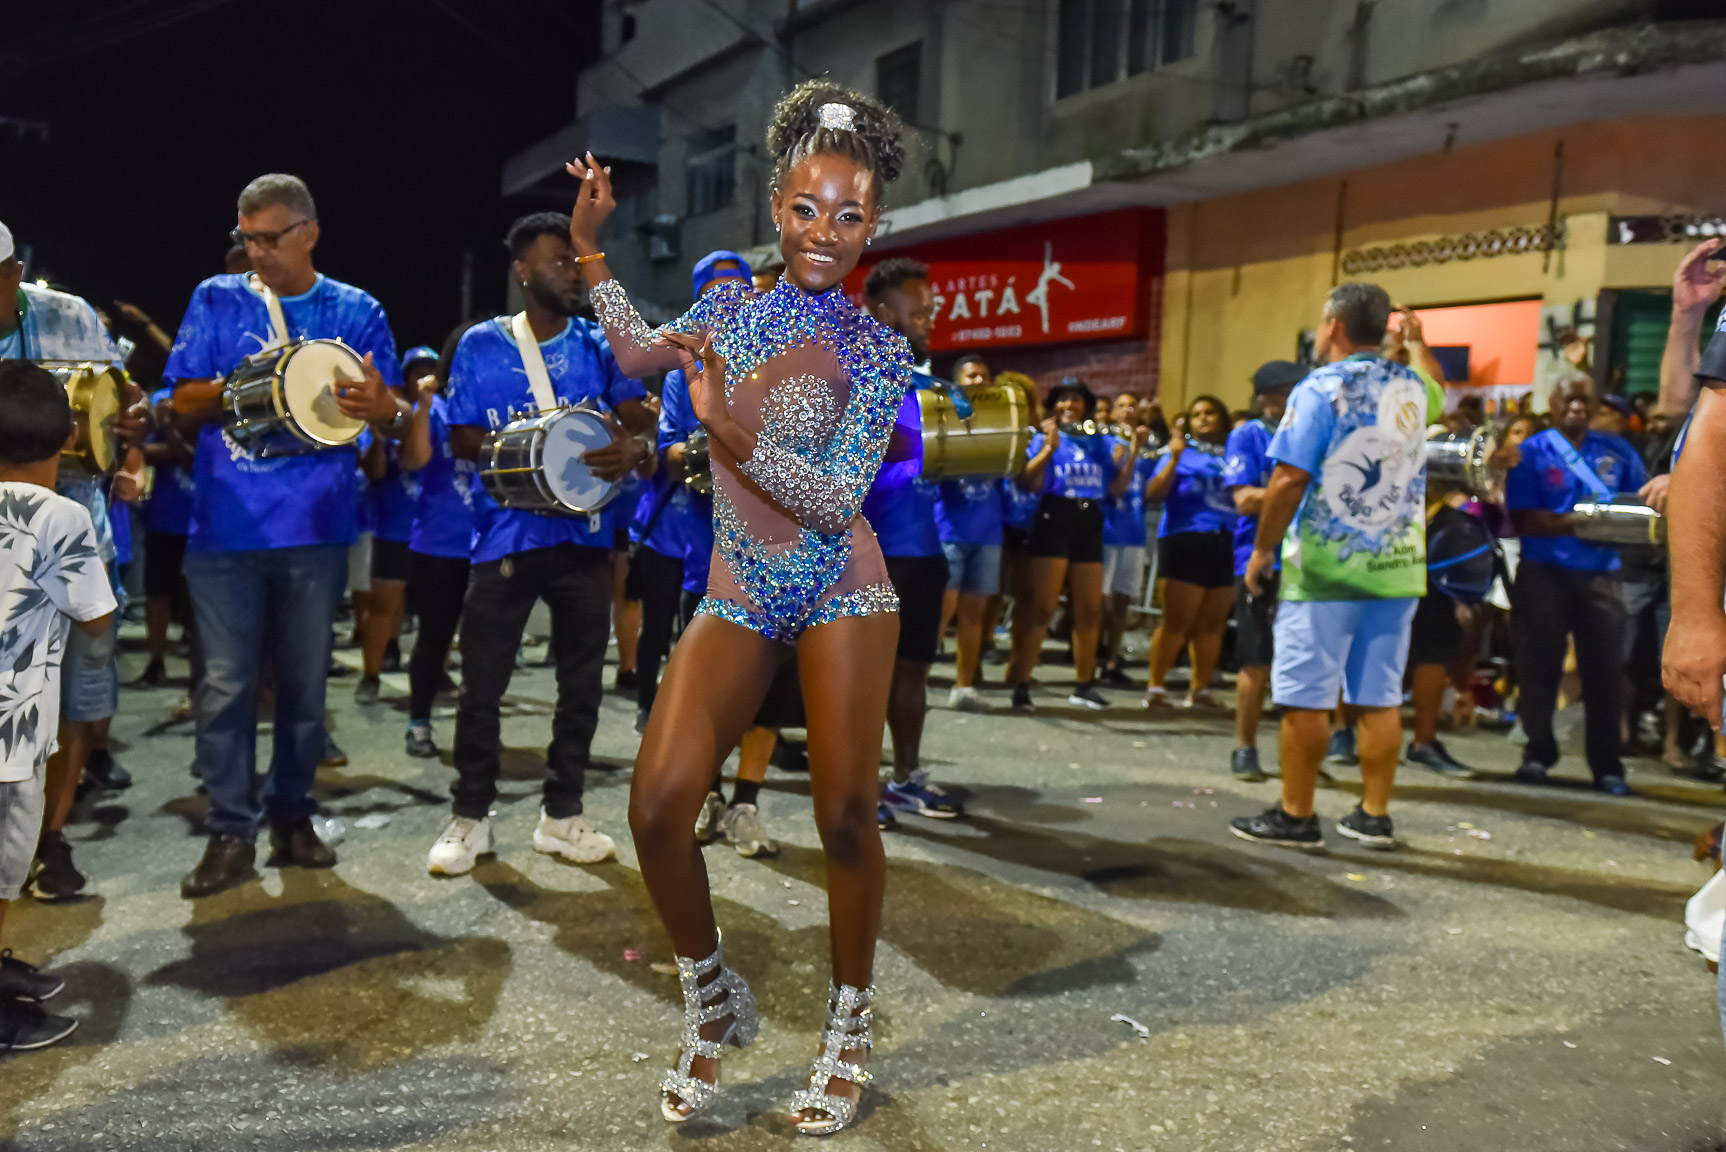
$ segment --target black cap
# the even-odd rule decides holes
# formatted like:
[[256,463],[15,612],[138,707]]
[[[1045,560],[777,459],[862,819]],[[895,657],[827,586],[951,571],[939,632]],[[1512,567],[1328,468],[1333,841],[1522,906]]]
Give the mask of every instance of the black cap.
[[1307,370],[1294,362],[1279,360],[1273,360],[1262,365],[1253,375],[1253,394],[1257,396],[1291,387],[1296,384],[1307,375]]

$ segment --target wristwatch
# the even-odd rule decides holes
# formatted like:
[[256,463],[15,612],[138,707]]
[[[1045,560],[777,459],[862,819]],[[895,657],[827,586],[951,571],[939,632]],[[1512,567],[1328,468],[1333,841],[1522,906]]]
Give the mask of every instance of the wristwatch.
[[395,397],[396,411],[394,416],[384,427],[389,433],[398,433],[405,429],[411,417],[413,409],[400,398]]

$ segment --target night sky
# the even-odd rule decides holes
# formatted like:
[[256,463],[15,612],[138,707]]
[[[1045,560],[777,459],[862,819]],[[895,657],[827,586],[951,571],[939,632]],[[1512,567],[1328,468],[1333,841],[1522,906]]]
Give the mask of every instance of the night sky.
[[318,269],[368,290],[385,305],[400,347],[440,341],[460,318],[462,251],[473,250],[475,311],[483,315],[501,309],[506,258],[500,240],[515,212],[498,195],[502,160],[572,119],[576,73],[599,49],[596,0],[10,0],[0,23],[0,118],[45,123],[47,138],[0,123],[0,214],[22,246],[34,246],[33,271],[111,311],[115,297],[140,305],[172,333],[197,282],[221,271],[237,193],[256,174],[285,170],[308,180],[322,225]]

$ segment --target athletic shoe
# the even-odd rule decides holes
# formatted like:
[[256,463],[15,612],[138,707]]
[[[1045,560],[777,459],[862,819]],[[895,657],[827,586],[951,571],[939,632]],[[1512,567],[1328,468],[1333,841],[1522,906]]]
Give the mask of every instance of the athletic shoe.
[[1421,765],[1441,775],[1457,779],[1473,779],[1476,775],[1475,770],[1455,760],[1437,737],[1425,745],[1410,743],[1404,756],[1408,762]]
[[1095,710],[1106,710],[1111,707],[1110,701],[1098,691],[1093,680],[1076,684],[1068,699],[1068,704]]
[[744,803],[731,806],[720,819],[720,829],[726,841],[731,844],[739,855],[746,858],[777,855],[779,850],[777,845],[767,834],[755,804]]
[[354,703],[358,705],[369,705],[376,704],[379,699],[381,685],[378,678],[362,676],[356,685],[354,693]]
[[164,662],[158,659],[151,659],[146,668],[131,684],[132,687],[145,688],[154,688],[167,686],[167,675]]
[[1218,710],[1222,707],[1214,694],[1208,689],[1201,689],[1194,691],[1190,691],[1181,706],[1188,709]]
[[1258,843],[1305,849],[1318,849],[1324,846],[1323,835],[1316,815],[1303,819],[1296,819],[1286,813],[1279,802],[1256,816],[1234,818],[1229,825],[1232,833],[1240,838]]
[[381,662],[381,671],[387,673],[393,673],[402,671],[402,661],[399,643],[397,639],[391,639],[387,644]]
[[64,980],[57,976],[43,973],[37,967],[16,958],[10,949],[0,950],[0,998],[36,1002],[48,1000],[64,989]]
[[615,674],[614,687],[617,691],[634,692],[638,687],[638,676],[636,670],[620,670]]
[[878,831],[892,831],[898,829],[899,823],[892,810],[885,801],[878,802]]
[[71,847],[61,831],[43,831],[38,844],[35,864],[27,888],[38,901],[51,902],[73,899],[83,894],[87,881],[74,865]]
[[1013,685],[1011,705],[1012,711],[1023,712],[1034,712],[1035,708],[1031,695],[1030,686],[1027,682]]
[[324,744],[318,768],[323,769],[329,769],[345,767],[350,763],[346,754],[335,742],[326,729],[324,736]]
[[963,804],[947,796],[943,789],[930,783],[926,769],[912,772],[906,781],[889,780],[884,787],[882,799],[889,806],[908,813],[938,819],[951,819],[964,815]]
[[599,831],[590,819],[583,814],[553,820],[542,809],[540,820],[533,837],[533,848],[542,853],[559,856],[574,863],[587,864],[599,863],[615,855],[616,847],[612,838]]
[[1103,669],[1100,678],[1103,682],[1111,686],[1125,688],[1138,688],[1137,684],[1127,673],[1123,667],[1117,665]]
[[984,714],[993,712],[993,706],[984,699],[974,686],[955,686],[950,691],[948,701],[949,707],[958,711]]
[[633,731],[638,735],[642,735],[646,732],[650,715],[650,708],[638,706],[633,724]]
[[722,835],[723,820],[727,810],[723,798],[718,791],[710,791],[705,798],[702,808],[698,814],[695,826],[695,836],[699,844],[711,843]]
[[1167,706],[1169,702],[1166,688],[1154,685],[1147,685],[1142,702],[1144,708],[1153,709]]
[[1550,785],[1551,781],[1548,774],[1548,767],[1533,761],[1524,761],[1513,774],[1513,781],[1517,783],[1534,786],[1543,786]]
[[77,1028],[77,1021],[72,1018],[48,1014],[36,1004],[14,999],[0,999],[0,1051],[34,1050],[49,1046],[69,1036]]
[[1358,806],[1335,826],[1341,835],[1355,840],[1370,848],[1387,851],[1396,847],[1391,818],[1387,815],[1374,817],[1365,813],[1363,808]]
[[1231,752],[1231,770],[1235,778],[1243,782],[1260,782],[1267,778],[1261,768],[1257,748],[1239,747]]
[[1326,759],[1329,763],[1343,765],[1354,765],[1359,763],[1355,734],[1353,730],[1347,727],[1334,731],[1329,738]]
[[1608,795],[1616,797],[1629,797],[1635,794],[1624,778],[1625,777],[1613,775],[1600,778],[1594,785],[1597,790]]
[[84,779],[101,789],[117,791],[129,788],[133,782],[133,777],[128,771],[117,763],[108,749],[95,749],[88,754],[84,771]]
[[191,695],[187,694],[168,709],[169,721],[178,722],[191,718],[193,710],[193,704]]
[[427,863],[428,872],[435,875],[457,876],[469,872],[475,865],[479,858],[493,853],[493,842],[488,819],[472,819],[453,815],[428,854]]
[[405,735],[404,750],[407,755],[414,758],[430,759],[437,758],[440,753],[434,741],[431,726],[428,722],[409,723]]

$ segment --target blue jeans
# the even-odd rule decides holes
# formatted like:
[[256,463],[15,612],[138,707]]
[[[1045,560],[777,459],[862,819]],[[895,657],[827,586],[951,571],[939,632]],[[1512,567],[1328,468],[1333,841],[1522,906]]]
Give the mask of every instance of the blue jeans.
[[[308,796],[324,744],[325,689],[330,657],[332,621],[347,570],[346,546],[309,545],[276,549],[228,552],[188,552],[183,565],[205,663],[205,675],[194,696],[197,761],[212,804],[207,829],[254,841],[262,817],[283,825],[312,816],[317,804]],[[260,797],[255,775],[258,682],[261,662],[267,656],[274,674],[276,701],[272,758]]]

